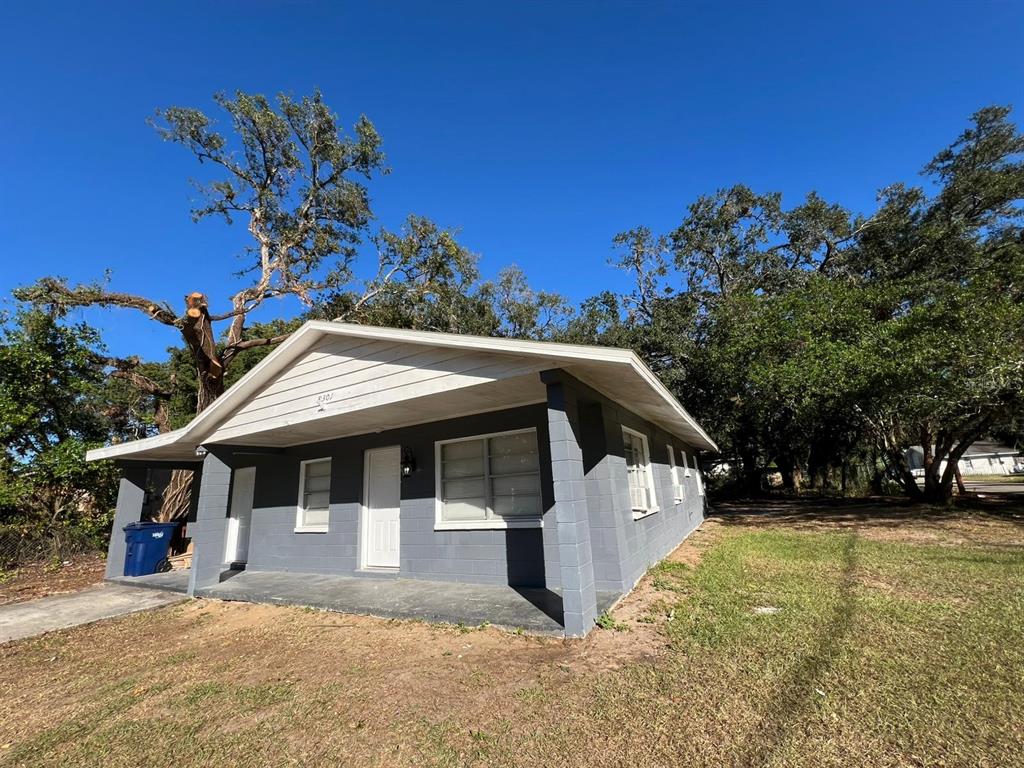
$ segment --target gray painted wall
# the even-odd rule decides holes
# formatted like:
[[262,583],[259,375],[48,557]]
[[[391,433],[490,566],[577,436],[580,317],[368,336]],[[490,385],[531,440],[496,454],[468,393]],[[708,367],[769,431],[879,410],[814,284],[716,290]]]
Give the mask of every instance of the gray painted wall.
[[[695,466],[695,451],[676,438],[578,381],[572,383],[579,393],[591,541],[597,591],[628,592],[650,567],[665,557],[703,521],[705,508],[704,497],[700,496],[695,473],[686,479],[680,456],[684,449],[689,458],[691,468]],[[637,520],[633,520],[623,448],[622,426],[644,434],[648,441],[656,499],[659,511]],[[675,504],[667,447],[670,443],[675,450],[684,493],[681,503]]]
[[[366,449],[395,445],[411,448],[418,467],[412,476],[401,481],[401,520],[400,569],[401,577],[531,586],[551,585],[548,573],[557,573],[557,547],[545,540],[553,529],[550,464],[545,404],[524,407],[286,449],[282,454],[247,455],[235,453],[233,466],[256,466],[256,489],[249,548],[248,569],[351,574],[358,568],[360,503],[363,487],[363,456]],[[540,457],[545,529],[455,531],[435,531],[435,441],[529,427],[537,428]],[[300,460],[332,457],[331,498],[328,533],[295,533]]]
[[[363,451],[396,444],[412,449],[418,467],[412,477],[401,480],[401,577],[556,588],[561,587],[547,404],[539,404],[395,430],[288,448],[279,453],[247,453],[244,447],[217,451],[235,467],[256,466],[255,500],[250,537],[248,569],[349,574],[358,573],[360,503],[363,486]],[[664,557],[703,520],[704,505],[694,475],[684,480],[686,491],[683,503],[674,504],[666,444],[686,450],[694,467],[694,452],[679,441],[566,374],[561,378],[577,406],[594,578],[596,591],[627,592],[650,566]],[[536,428],[540,453],[544,525],[543,529],[435,531],[435,441],[530,427]],[[331,501],[328,533],[294,533],[300,460],[332,457]],[[648,436],[659,511],[639,520],[632,519],[621,433],[624,424]]]

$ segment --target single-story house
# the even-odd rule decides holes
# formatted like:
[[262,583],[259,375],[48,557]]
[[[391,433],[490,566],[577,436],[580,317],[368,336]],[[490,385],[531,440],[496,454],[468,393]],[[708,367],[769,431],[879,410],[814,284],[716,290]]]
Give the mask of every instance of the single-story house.
[[201,595],[244,567],[239,582],[262,573],[316,574],[308,583],[322,585],[325,577],[419,580],[439,585],[458,583],[544,590],[561,598],[560,623],[566,635],[586,635],[603,603],[629,592],[647,569],[675,548],[704,518],[705,504],[699,453],[718,450],[714,442],[634,352],[620,349],[390,329],[329,322],[308,322],[188,425],[176,431],[91,451],[88,459],[115,459],[123,469],[108,563],[108,578],[120,576],[126,548],[120,529],[144,515],[147,471],[186,468],[199,473],[198,492],[188,527],[193,546],[188,592]]
[[[958,463],[958,467],[962,476],[995,475],[1009,475],[1024,472],[1024,451],[1010,447],[994,441],[977,441],[968,447]],[[923,475],[924,467],[924,453],[921,446],[912,446],[907,452],[908,465],[914,475]],[[944,471],[947,462],[943,461],[940,467],[940,472]]]

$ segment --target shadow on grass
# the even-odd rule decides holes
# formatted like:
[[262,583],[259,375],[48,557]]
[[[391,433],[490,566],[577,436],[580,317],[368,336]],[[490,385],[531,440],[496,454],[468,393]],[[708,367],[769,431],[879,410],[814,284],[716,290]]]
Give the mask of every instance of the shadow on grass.
[[766,698],[769,703],[757,733],[750,736],[747,747],[741,754],[737,764],[746,768],[770,764],[778,751],[784,746],[790,735],[819,702],[821,682],[828,672],[833,667],[852,628],[855,611],[854,587],[855,583],[857,534],[851,533],[845,537],[841,555],[842,567],[835,606],[826,622],[819,628],[818,641],[814,648],[794,663]]

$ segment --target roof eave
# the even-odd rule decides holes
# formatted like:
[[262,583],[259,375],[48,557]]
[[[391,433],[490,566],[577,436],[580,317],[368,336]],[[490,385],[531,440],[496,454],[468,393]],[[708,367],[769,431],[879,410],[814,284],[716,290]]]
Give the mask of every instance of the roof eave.
[[554,366],[575,360],[627,364],[664,400],[704,443],[703,449],[718,453],[718,447],[658,378],[632,350],[615,348],[448,334],[364,326],[325,321],[308,321],[250,371],[206,410],[198,415],[183,428],[153,437],[92,450],[87,453],[87,461],[124,457],[188,440],[196,446],[209,437],[223,420],[229,416],[233,408],[265,384],[295,357],[307,350],[325,335],[345,335],[361,338],[391,339],[416,344],[429,344],[457,348],[486,348],[510,354],[550,358]]

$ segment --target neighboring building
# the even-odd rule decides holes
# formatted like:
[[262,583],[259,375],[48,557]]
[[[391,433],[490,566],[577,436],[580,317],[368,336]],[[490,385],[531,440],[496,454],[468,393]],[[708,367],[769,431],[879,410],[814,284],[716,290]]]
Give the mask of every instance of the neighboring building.
[[718,448],[636,355],[627,350],[409,331],[325,322],[308,322],[185,428],[150,438],[91,451],[89,459],[116,459],[124,469],[108,563],[108,577],[119,576],[125,558],[121,527],[141,518],[147,469],[187,468],[199,471],[198,502],[188,527],[194,549],[188,589],[193,595],[219,583],[228,571],[285,572],[543,588],[561,596],[564,633],[582,636],[594,625],[599,595],[615,598],[629,591],[648,568],[675,548],[702,521],[706,505],[698,455]]
[[[995,442],[979,441],[972,444],[957,463],[962,476],[981,475],[1009,475],[1024,472],[1024,452]],[[921,446],[912,446],[907,453],[908,466],[914,474],[923,474],[923,450]],[[946,462],[942,461],[940,472],[945,470]]]

